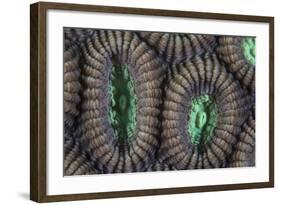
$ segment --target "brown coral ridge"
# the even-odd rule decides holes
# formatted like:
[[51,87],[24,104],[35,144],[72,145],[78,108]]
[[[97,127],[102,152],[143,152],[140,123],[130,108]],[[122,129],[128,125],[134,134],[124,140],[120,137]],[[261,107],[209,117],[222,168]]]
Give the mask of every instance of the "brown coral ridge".
[[191,34],[164,33],[154,32],[139,32],[137,33],[142,39],[142,40],[146,42],[155,49],[157,53],[161,56],[164,61],[171,65],[176,64],[189,59],[197,55],[201,55],[208,52],[212,52],[217,44],[216,39],[213,35]]
[[[78,43],[83,43],[86,39],[90,38],[90,39],[94,38],[95,30],[93,29],[75,28],[64,28],[64,39],[69,42],[71,43],[80,44]],[[67,44],[69,44],[65,42],[65,46]]]
[[68,138],[70,139],[65,139],[64,144],[64,175],[83,175],[101,173],[96,169],[94,167],[94,162],[90,160],[89,153],[86,151],[84,149],[79,141],[72,138]]
[[243,39],[242,37],[226,36],[220,36],[218,42],[219,42],[219,46],[217,47],[217,51],[222,60],[228,65],[229,71],[233,73],[236,79],[238,79],[244,87],[248,88],[251,92],[255,93],[255,65],[251,64],[246,58],[243,53],[243,47],[242,43]]
[[230,159],[229,166],[230,167],[244,167],[255,166],[255,120],[253,114],[249,116],[249,117],[245,123],[243,123],[242,128],[242,132],[238,135],[238,140],[234,147],[234,150]]

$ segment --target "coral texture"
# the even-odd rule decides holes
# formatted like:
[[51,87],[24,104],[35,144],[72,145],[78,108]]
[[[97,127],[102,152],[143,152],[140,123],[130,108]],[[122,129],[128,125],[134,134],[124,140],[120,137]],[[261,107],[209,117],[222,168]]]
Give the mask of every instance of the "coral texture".
[[237,37],[223,36],[219,38],[219,46],[217,47],[217,51],[221,58],[228,66],[229,72],[233,73],[235,78],[241,82],[242,86],[246,87],[246,88],[250,89],[250,92],[255,93],[255,39],[247,37]]
[[194,34],[182,34],[172,33],[121,31],[75,28],[64,28],[64,175],[76,175],[174,170],[255,166],[255,64],[255,37],[236,37]]

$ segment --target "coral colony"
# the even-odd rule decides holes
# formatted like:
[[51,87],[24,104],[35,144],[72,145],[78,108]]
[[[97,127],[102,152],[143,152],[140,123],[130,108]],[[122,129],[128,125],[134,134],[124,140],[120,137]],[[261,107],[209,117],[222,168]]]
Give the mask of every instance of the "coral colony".
[[76,28],[64,28],[64,175],[75,175],[136,172],[241,167],[255,166],[255,38],[251,37],[149,32],[120,31]]

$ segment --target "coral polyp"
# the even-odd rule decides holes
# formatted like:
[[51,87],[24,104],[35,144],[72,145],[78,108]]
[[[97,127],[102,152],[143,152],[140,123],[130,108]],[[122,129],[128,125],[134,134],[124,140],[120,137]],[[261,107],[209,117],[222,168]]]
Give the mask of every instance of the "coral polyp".
[[255,65],[255,57],[256,53],[255,44],[255,39],[250,37],[247,37],[242,40],[243,53],[245,57],[248,61],[250,64]]
[[190,111],[188,125],[188,131],[191,138],[191,143],[197,145],[202,144],[200,143],[205,144],[210,140],[213,135],[213,132],[216,124],[217,118],[217,108],[213,98],[207,95],[201,95],[203,96],[195,97],[192,101],[191,109]]
[[121,66],[113,66],[110,77],[109,87],[110,99],[108,115],[110,123],[115,132],[115,136],[125,139],[130,139],[133,135],[135,131],[136,127],[136,113],[137,109],[136,107],[137,97],[135,93],[134,86],[133,78],[132,78],[126,65]]
[[[163,127],[160,151],[160,161],[178,169],[184,169],[215,168],[228,166],[228,160],[231,156],[232,148],[235,144],[237,140],[237,136],[241,131],[241,127],[251,109],[252,99],[248,94],[225,68],[220,64],[216,55],[211,55],[207,54],[203,58],[197,57],[187,62],[173,67],[172,76],[166,88],[166,97],[164,103],[162,127]],[[186,132],[186,124],[189,124],[189,128]]]
[[202,34],[149,32],[145,31],[125,31],[83,28],[64,28],[64,132],[64,175],[82,175],[116,173],[159,171],[255,166],[255,85],[256,41],[255,37],[229,36],[221,36]]

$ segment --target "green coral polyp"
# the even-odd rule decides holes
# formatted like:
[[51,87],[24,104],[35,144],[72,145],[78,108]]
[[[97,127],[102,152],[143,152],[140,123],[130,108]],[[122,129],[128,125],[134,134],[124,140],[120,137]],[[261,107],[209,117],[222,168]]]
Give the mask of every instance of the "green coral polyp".
[[109,82],[109,95],[110,101],[108,113],[109,122],[114,130],[115,136],[121,139],[128,139],[132,137],[134,133],[136,126],[136,104],[137,98],[135,94],[134,88],[133,79],[130,73],[127,65],[116,65],[112,67]]
[[202,95],[202,96],[197,97],[192,100],[191,110],[189,115],[189,119],[187,128],[191,138],[191,143],[195,145],[204,144],[208,142],[211,138],[213,135],[214,129],[216,125],[217,117],[217,113],[218,113],[216,104],[214,100],[211,96],[206,95]]
[[245,57],[248,61],[250,63],[253,65],[255,65],[255,55],[256,51],[255,38],[251,37],[247,37],[242,40],[242,42],[243,52]]

